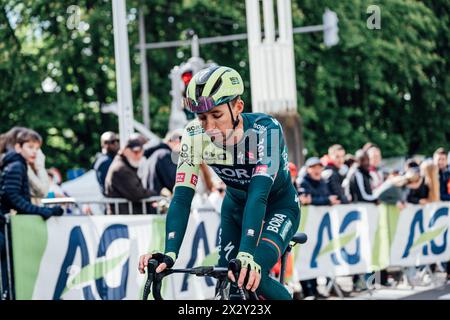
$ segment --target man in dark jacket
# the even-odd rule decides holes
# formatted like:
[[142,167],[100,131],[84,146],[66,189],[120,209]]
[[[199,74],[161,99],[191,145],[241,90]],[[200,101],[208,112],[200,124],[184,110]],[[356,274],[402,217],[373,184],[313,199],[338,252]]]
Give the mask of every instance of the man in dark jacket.
[[446,152],[444,148],[439,148],[434,152],[433,159],[434,163],[438,166],[439,170],[439,174],[440,196],[441,201],[450,201],[450,171],[448,165],[448,157]]
[[357,168],[350,180],[350,191],[352,198],[353,202],[362,202],[377,203],[378,201],[377,197],[372,194],[371,176],[369,171],[370,163],[369,157],[366,151],[358,150],[355,155],[357,160]]
[[[142,182],[137,173],[138,167],[143,155],[143,139],[137,135],[132,135],[128,140],[123,148],[114,159],[108,171],[105,182],[105,192],[107,197],[118,198],[124,198],[132,202],[133,214],[139,213],[143,213],[143,208],[141,200],[156,195],[153,191],[144,188]],[[128,204],[119,204],[119,214],[130,214]],[[111,206],[112,213],[115,213],[115,206]],[[147,205],[147,213],[151,208]]]
[[96,172],[97,181],[98,181],[102,194],[105,194],[105,181],[108,170],[111,164],[119,149],[119,139],[114,132],[109,131],[105,132],[101,135],[101,141],[102,153],[97,154],[95,162],[93,168]]
[[182,132],[181,130],[174,130],[166,135],[164,142],[157,150],[155,150],[147,161],[148,179],[148,189],[153,191],[157,194],[160,194],[161,190],[165,188],[172,192],[174,187],[177,167],[177,156],[180,151]]
[[300,200],[303,205],[332,205],[341,203],[336,195],[331,195],[327,185],[325,181],[321,178],[323,167],[320,161],[317,157],[312,157],[306,161],[305,165],[307,168],[307,173],[301,182],[299,190]]
[[[299,199],[302,205],[326,205],[339,204],[341,200],[338,200],[336,195],[331,195],[325,182],[321,177],[321,175],[323,168],[319,158],[313,156],[306,161],[305,165],[307,173],[300,182],[300,186],[298,191],[299,195]],[[305,298],[306,297],[324,298],[318,291],[316,278],[308,280],[300,281]]]
[[345,159],[345,149],[340,145],[336,144],[331,146],[328,150],[328,156],[329,160],[322,174],[322,177],[326,182],[328,186],[329,190],[332,195],[336,195],[338,199],[341,203],[345,204],[349,203],[349,200],[345,194],[345,190],[342,186],[342,183],[345,177],[341,175],[339,171],[343,167]]

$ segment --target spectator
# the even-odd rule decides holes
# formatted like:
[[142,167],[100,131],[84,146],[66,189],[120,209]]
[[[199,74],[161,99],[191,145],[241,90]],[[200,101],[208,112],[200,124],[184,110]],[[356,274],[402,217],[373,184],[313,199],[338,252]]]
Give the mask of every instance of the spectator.
[[371,177],[372,189],[373,190],[379,187],[380,187],[384,180],[384,176],[382,171],[380,168],[382,158],[381,151],[377,146],[373,145],[368,149],[367,153],[369,157],[369,164],[370,162],[369,172]]
[[434,153],[433,158],[434,164],[438,166],[439,172],[440,197],[440,200],[445,201],[450,201],[450,171],[448,167],[448,157],[446,151],[442,148],[438,148]]
[[439,185],[439,171],[438,166],[434,164],[432,160],[426,160],[422,163],[420,167],[421,173],[423,175],[425,183],[428,188],[428,193],[427,202],[436,202],[440,200]]
[[386,180],[383,182],[381,186],[377,188],[374,192],[377,196],[378,200],[384,203],[389,204],[396,205],[401,208],[403,208],[404,193],[403,189],[409,182],[410,177],[408,175],[409,173],[404,175],[400,175],[398,171],[392,171],[388,176]]
[[428,201],[428,194],[429,192],[428,187],[425,183],[425,180],[423,176],[421,176],[419,167],[414,167],[414,166],[407,170],[407,175],[409,173],[411,177],[410,182],[406,186],[408,190],[406,200],[408,203],[417,204],[426,204]]
[[345,158],[344,163],[349,169],[350,170],[356,162],[356,160],[354,156],[350,154],[346,154],[344,160]]
[[[341,200],[338,200],[336,195],[331,195],[325,182],[321,177],[323,166],[319,158],[313,157],[307,160],[305,164],[306,170],[306,174],[300,182],[299,195],[300,195],[299,199],[302,205],[330,205],[339,204]],[[305,297],[323,298],[324,296],[319,293],[317,289],[317,283],[316,279],[312,279],[308,280],[300,281],[301,286]]]
[[312,157],[307,160],[305,164],[307,173],[300,183],[299,193],[300,197],[299,198],[302,204],[305,205],[311,204],[312,205],[332,205],[341,203],[336,195],[331,195],[327,185],[321,177],[323,167],[319,159],[320,158]]
[[362,150],[358,150],[355,155],[357,162],[357,166],[355,171],[353,175],[350,179],[350,193],[354,202],[364,202],[377,203],[377,197],[372,194],[371,177],[369,172],[370,162],[368,154]]
[[[45,167],[45,156],[40,148],[37,152],[36,160],[32,163],[27,165],[27,173],[31,198],[32,203],[36,204],[40,204],[40,198],[46,197],[49,189],[49,181],[47,173]],[[5,155],[8,151],[12,151],[17,141],[18,134],[29,129],[22,127],[14,127],[3,135],[0,144],[0,153]]]
[[47,196],[49,198],[56,198],[67,197],[67,195],[63,190],[61,187],[62,179],[62,177],[60,171],[56,168],[53,167],[47,170],[47,171],[49,178],[50,183],[49,192]]
[[[137,172],[140,162],[143,156],[143,141],[138,135],[134,134],[128,140],[124,146],[115,157],[108,171],[105,181],[105,193],[107,197],[118,198],[124,198],[132,202],[133,213],[143,213],[142,203],[139,201],[152,196],[156,194],[152,191],[148,190],[144,188]],[[119,204],[119,214],[130,214],[129,208],[128,204]],[[115,207],[112,205],[110,209],[111,213],[115,213]],[[147,206],[147,212],[150,212],[150,206]]]
[[417,168],[419,167],[419,163],[414,159],[409,159],[405,162],[405,166],[404,171],[406,172],[408,169],[416,167]]
[[105,194],[105,180],[110,166],[119,149],[119,139],[115,133],[110,131],[106,131],[101,136],[101,144],[102,152],[97,154],[93,167],[96,172],[97,181],[98,181],[102,194]]
[[165,188],[172,192],[175,184],[175,180],[178,157],[180,151],[181,145],[182,130],[175,130],[168,133],[165,138],[163,144],[153,152],[146,162],[146,178],[144,175],[144,180],[148,189],[153,191],[157,194],[160,194],[162,189]]
[[328,154],[329,160],[323,172],[322,177],[326,182],[328,186],[329,190],[332,195],[336,195],[338,199],[344,204],[349,203],[349,200],[345,194],[345,191],[342,185],[344,178],[339,172],[342,167],[344,163],[345,155],[345,149],[340,145],[336,144],[331,146],[328,150]]
[[[46,219],[54,215],[58,216],[62,215],[63,211],[61,207],[47,208],[36,206],[31,203],[29,186],[27,174],[27,164],[32,165],[36,160],[38,151],[42,143],[42,139],[39,134],[29,129],[27,129],[20,132],[17,137],[14,150],[8,151],[4,157],[1,165],[2,173],[0,181],[0,194],[1,198],[0,207],[0,215],[4,221],[3,215],[10,213],[13,210],[20,214],[36,214]],[[4,232],[1,228],[0,232]]]

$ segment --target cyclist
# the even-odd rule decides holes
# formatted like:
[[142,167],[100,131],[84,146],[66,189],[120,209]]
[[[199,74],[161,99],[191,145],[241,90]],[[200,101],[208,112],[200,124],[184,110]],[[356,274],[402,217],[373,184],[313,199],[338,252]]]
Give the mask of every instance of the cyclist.
[[230,260],[236,258],[241,262],[242,269],[237,280],[230,271],[228,277],[242,288],[248,272],[248,280],[245,288],[266,299],[291,299],[289,292],[282,284],[269,276],[269,272],[282,255],[299,226],[300,212],[296,190],[291,182],[287,152],[281,126],[277,120],[270,116],[262,113],[243,113],[244,103],[241,98],[244,88],[242,79],[238,72],[231,68],[223,66],[214,66],[202,70],[193,77],[188,86],[184,105],[199,116],[186,126],[182,139],[180,156],[178,163],[174,195],[167,215],[166,228],[165,254],[145,254],[140,257],[139,270],[143,274],[149,259],[155,258],[161,263],[156,271],[160,272],[167,267],[172,267],[176,259],[187,227],[191,204],[195,191],[200,165],[203,161],[214,170],[227,186],[226,193],[221,210],[221,220],[219,266],[227,267]]

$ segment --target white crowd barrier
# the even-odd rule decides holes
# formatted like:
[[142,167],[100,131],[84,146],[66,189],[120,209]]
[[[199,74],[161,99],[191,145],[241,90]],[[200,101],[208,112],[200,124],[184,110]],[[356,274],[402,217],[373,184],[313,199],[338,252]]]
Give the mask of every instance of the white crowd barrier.
[[[164,245],[165,216],[138,215],[110,216],[75,216],[52,218],[45,222],[37,216],[16,215],[10,218],[12,249],[15,292],[16,299],[140,299],[146,276],[138,273],[137,267],[139,255],[147,252],[162,250]],[[400,210],[394,206],[363,204],[354,204],[329,207],[303,207],[300,230],[308,235],[308,242],[294,249],[296,278],[302,280],[323,276],[334,277],[377,271],[391,266],[416,266],[450,260],[449,236],[448,229],[450,225],[449,202],[441,202],[422,206],[412,205]],[[220,215],[211,208],[201,208],[193,210],[176,267],[187,267],[213,264],[217,261],[220,221]],[[214,296],[214,280],[187,275],[171,275],[165,283],[162,291],[167,299],[208,299]]]

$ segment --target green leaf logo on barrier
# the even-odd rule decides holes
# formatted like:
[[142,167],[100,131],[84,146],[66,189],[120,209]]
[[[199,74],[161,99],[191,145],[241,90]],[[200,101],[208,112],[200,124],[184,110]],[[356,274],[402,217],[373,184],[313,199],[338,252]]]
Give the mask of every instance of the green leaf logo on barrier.
[[336,251],[344,247],[354,239],[355,239],[357,235],[357,231],[347,235],[344,235],[338,238],[332,240],[319,252],[318,257],[320,257],[331,252]]
[[433,230],[423,233],[413,244],[411,248],[412,249],[422,244],[432,240],[438,236],[446,230],[447,229],[446,225],[435,230]]
[[104,277],[115,269],[123,263],[130,254],[126,252],[118,256],[107,260],[106,260],[93,263],[86,266],[81,269],[78,274],[68,281],[64,290],[62,294],[63,295],[72,289],[76,287],[81,287],[91,282]]

